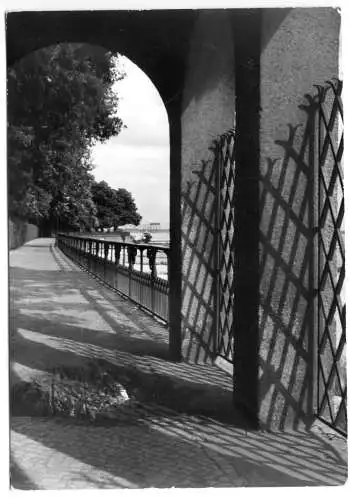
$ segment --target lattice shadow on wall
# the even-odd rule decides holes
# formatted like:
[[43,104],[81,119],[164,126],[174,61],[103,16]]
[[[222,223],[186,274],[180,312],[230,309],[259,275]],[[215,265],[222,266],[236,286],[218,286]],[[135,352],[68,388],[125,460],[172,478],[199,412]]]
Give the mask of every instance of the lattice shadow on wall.
[[[342,153],[342,136],[336,133],[334,104],[330,98],[330,121],[333,125],[326,131],[326,139],[320,137],[320,90],[317,96],[306,95],[307,104],[300,106],[307,114],[305,126],[289,126],[289,138],[284,141],[276,141],[284,150],[283,158],[279,160],[268,158],[265,171],[261,178],[261,219],[260,234],[261,276],[259,328],[262,335],[259,356],[259,395],[262,402],[260,418],[267,425],[281,428],[292,423],[296,426],[302,421],[307,426],[311,425],[314,413],[320,412],[314,399],[318,391],[322,412],[332,414],[332,403],[328,392],[334,392],[336,401],[337,387],[343,385],[338,365],[345,345],[345,323],[340,295],[344,276],[344,257],[340,274],[334,270],[337,259],[335,248],[342,256],[340,227],[343,217],[344,206],[341,189],[335,190],[335,185],[342,182],[338,164]],[[345,409],[346,388],[340,390],[338,399],[343,398],[340,407]],[[340,322],[339,327],[341,335],[336,334],[336,314],[339,309]],[[319,182],[327,187],[321,200]],[[330,142],[339,143],[331,153]],[[329,275],[337,276],[335,285]],[[333,347],[337,336],[339,345]],[[317,296],[322,307],[317,306]],[[332,219],[333,212],[339,214]]]
[[282,159],[267,159],[265,170],[261,176],[260,203],[261,216],[260,233],[260,250],[261,274],[259,328],[261,339],[259,354],[259,397],[261,402],[260,417],[262,423],[272,427],[284,428],[285,424],[297,426],[302,422],[307,426],[311,423],[310,416],[312,412],[313,342],[312,280],[313,276],[313,202],[315,123],[316,108],[314,99],[307,95],[307,104],[299,107],[307,113],[306,125],[289,126],[289,138],[275,142],[285,150]]
[[[285,140],[275,140],[284,152],[281,158],[267,158],[259,177],[260,187],[259,266],[260,270],[259,305],[259,379],[257,383],[260,423],[264,426],[283,429],[287,426],[311,425],[315,408],[314,396],[317,383],[317,369],[315,356],[317,347],[317,325],[315,319],[314,290],[318,288],[315,266],[317,258],[315,196],[318,173],[318,161],[316,157],[317,135],[316,119],[319,103],[316,96],[305,95],[306,102],[300,107],[306,115],[306,120],[296,126],[289,124],[289,137]],[[198,170],[192,171],[195,178],[182,195],[182,238],[183,272],[182,286],[183,306],[182,314],[184,335],[183,355],[186,359],[197,362],[212,360],[217,356],[217,326],[218,296],[216,287],[219,271],[216,251],[218,220],[218,170],[214,154],[213,162],[203,162]],[[232,203],[233,211],[239,186],[235,185]],[[234,253],[234,239],[230,239],[230,248]],[[256,318],[251,318],[253,329]]]
[[218,356],[231,364],[229,371],[232,371],[233,356],[234,264],[234,208],[235,186],[235,130],[230,130],[214,140],[209,149],[213,157],[206,162],[202,162],[199,169],[192,172],[196,180],[187,184],[187,189],[183,196],[182,214],[183,220],[182,230],[183,274],[182,286],[183,296],[183,322],[185,335],[184,350],[185,358],[196,362],[212,360]]
[[[312,374],[312,352],[310,340],[312,315],[309,283],[311,270],[313,234],[311,224],[310,200],[312,200],[313,164],[315,105],[310,97],[307,106],[302,106],[307,115],[305,127],[289,125],[289,138],[285,141],[275,141],[285,150],[281,160],[267,158],[265,171],[260,179],[260,211],[262,215],[260,230],[260,265],[261,277],[259,327],[261,342],[259,356],[259,398],[263,403],[260,418],[263,424],[283,427],[287,418],[308,420],[311,398],[309,378]],[[183,219],[182,240],[183,270],[182,293],[183,299],[184,357],[195,362],[214,360],[217,348],[216,315],[217,301],[216,297],[217,257],[215,250],[218,205],[217,170],[215,162],[203,162],[200,169],[193,171],[196,181],[189,183],[183,197],[182,215]]]
[[206,362],[213,359],[215,352],[215,262],[216,255],[215,248],[216,216],[216,173],[213,161],[202,162],[198,170],[193,170],[196,181],[188,181],[186,190],[182,194],[182,250],[183,268],[182,287],[183,307],[182,311],[183,331],[183,357],[187,360],[197,362]]

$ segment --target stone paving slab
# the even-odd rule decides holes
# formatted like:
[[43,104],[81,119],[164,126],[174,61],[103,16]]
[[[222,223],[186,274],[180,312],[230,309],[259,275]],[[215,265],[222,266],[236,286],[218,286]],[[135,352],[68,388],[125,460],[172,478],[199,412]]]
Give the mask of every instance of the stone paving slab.
[[43,381],[57,365],[84,366],[91,359],[102,359],[125,371],[134,366],[144,381],[156,376],[171,381],[172,396],[184,399],[183,404],[191,410],[190,415],[150,401],[141,401],[131,407],[126,418],[107,426],[86,425],[67,419],[20,416],[11,418],[11,458],[13,487],[28,489],[50,489],[175,487],[310,485],[331,485],[344,483],[348,474],[344,448],[331,446],[331,442],[318,434],[298,432],[269,433],[249,431],[231,423],[204,415],[205,405],[230,408],[232,385],[231,377],[215,367],[173,363],[168,358],[168,332],[162,325],[98,282],[65,257],[53,244],[53,240],[40,239],[10,253],[10,286],[11,386],[25,380],[37,379]]

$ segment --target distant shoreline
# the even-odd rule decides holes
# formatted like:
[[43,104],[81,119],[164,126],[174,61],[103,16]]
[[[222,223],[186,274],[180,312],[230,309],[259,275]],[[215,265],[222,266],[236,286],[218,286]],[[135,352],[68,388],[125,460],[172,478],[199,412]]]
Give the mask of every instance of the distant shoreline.
[[[145,231],[132,231],[118,230],[115,232],[102,232],[80,233],[71,233],[71,235],[76,236],[83,238],[91,238],[118,242],[131,243],[136,243],[134,244],[142,243],[139,241],[135,241],[135,239],[140,240]],[[169,247],[170,243],[170,230],[160,229],[162,230],[146,231],[152,235],[152,239],[146,245],[163,245]],[[122,233],[125,233],[125,236],[123,237]]]

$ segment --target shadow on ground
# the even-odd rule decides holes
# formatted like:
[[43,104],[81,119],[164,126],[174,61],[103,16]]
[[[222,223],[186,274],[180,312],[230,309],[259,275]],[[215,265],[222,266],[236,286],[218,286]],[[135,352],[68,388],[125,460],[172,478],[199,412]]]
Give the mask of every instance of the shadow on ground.
[[34,490],[38,489],[36,484],[32,482],[18,465],[15,461],[12,461],[10,471],[10,479],[12,487],[17,488],[15,489],[30,490]]
[[11,448],[13,466],[12,485],[24,489],[159,487],[257,486],[343,484],[347,474],[346,462],[333,448],[311,433],[268,433],[251,431],[248,424],[232,408],[232,379],[215,367],[170,362],[167,356],[168,333],[165,328],[78,269],[56,250],[54,260],[47,246],[42,260],[36,263],[35,252],[37,248],[33,246],[13,255],[10,280],[11,292],[10,325],[11,384],[14,395],[19,383],[35,378],[44,382],[58,366],[85,367],[93,360],[102,363],[136,400],[125,419],[108,426],[87,425],[70,419],[36,417],[12,397]]
[[[225,422],[231,422],[244,427],[248,425],[237,412],[232,411],[232,382],[229,376],[216,368],[169,362],[166,328],[144,313],[101,285],[74,266],[67,272],[63,266],[73,266],[63,257],[58,271],[35,271],[13,266],[11,272],[13,285],[12,294],[17,305],[16,310],[12,309],[10,329],[12,337],[11,348],[11,357],[16,366],[26,367],[30,370],[49,372],[60,366],[81,366],[92,360],[103,362],[105,369],[110,371],[139,400],[159,403],[181,412],[204,414]],[[11,375],[12,385],[19,381],[18,370],[13,369]],[[14,414],[22,413],[18,408],[13,408]]]

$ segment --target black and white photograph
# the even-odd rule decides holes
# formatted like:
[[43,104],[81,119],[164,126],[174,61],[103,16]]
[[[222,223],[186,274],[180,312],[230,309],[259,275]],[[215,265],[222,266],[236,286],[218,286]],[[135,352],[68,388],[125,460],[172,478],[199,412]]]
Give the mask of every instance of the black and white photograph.
[[341,486],[340,494],[348,477],[345,279],[344,93],[343,89],[344,29],[342,9],[329,2],[318,6],[229,3],[200,7],[168,5],[134,7],[115,0],[106,9],[94,3],[37,9],[30,5],[3,11],[4,29],[5,130],[3,236],[7,238],[4,312],[8,365],[3,384],[8,386],[8,490],[192,489]]

